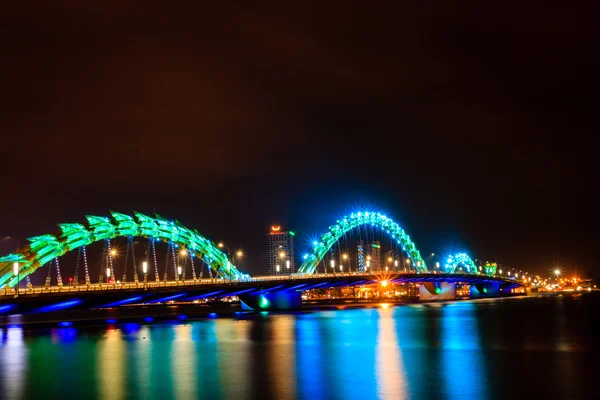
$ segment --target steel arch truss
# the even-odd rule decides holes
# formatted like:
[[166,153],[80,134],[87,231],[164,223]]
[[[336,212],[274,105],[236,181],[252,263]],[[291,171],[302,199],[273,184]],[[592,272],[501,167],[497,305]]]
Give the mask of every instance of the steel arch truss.
[[421,272],[426,272],[427,270],[425,263],[416,247],[410,238],[400,226],[388,217],[379,213],[371,212],[358,212],[344,217],[340,220],[336,221],[335,225],[330,226],[328,232],[322,235],[319,240],[314,242],[311,252],[306,256],[298,272],[310,274],[315,272],[318,265],[324,256],[339,239],[347,232],[356,227],[363,225],[372,225],[377,226],[384,230],[394,238],[411,260],[414,267]]
[[469,256],[465,253],[457,253],[448,257],[447,261],[444,267],[444,271],[448,273],[455,273],[459,272],[461,273],[478,274],[478,268]]
[[119,237],[137,236],[172,242],[178,245],[185,246],[190,253],[200,257],[223,279],[237,279],[242,275],[228,259],[227,255],[220,250],[213,242],[205,238],[195,230],[191,230],[185,227],[177,221],[168,221],[158,215],[154,218],[137,212],[132,216],[111,211],[111,217],[87,216],[88,227],[78,223],[67,223],[59,224],[60,232],[56,235],[48,234],[29,238],[30,245],[18,250],[16,254],[10,254],[0,258],[0,288],[6,285],[13,287],[17,281],[13,268],[14,263],[18,262],[19,281],[54,259],[61,256],[70,251],[97,241]]

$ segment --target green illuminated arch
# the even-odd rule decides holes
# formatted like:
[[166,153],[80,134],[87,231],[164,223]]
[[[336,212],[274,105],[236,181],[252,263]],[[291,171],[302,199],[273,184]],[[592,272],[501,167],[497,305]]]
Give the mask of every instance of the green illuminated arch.
[[456,273],[459,268],[464,268],[465,272],[471,274],[478,274],[478,269],[470,257],[465,253],[458,253],[449,256],[446,263],[444,267],[444,271],[448,273]]
[[29,275],[55,258],[82,246],[106,239],[131,236],[150,237],[184,246],[191,252],[200,257],[223,279],[236,279],[242,275],[229,261],[227,256],[211,241],[200,235],[197,231],[186,228],[177,221],[168,221],[158,215],[154,218],[136,212],[132,216],[111,211],[111,217],[87,216],[88,227],[78,223],[67,223],[59,224],[60,233],[56,235],[49,234],[28,238],[30,244],[23,249],[19,249],[17,254],[10,254],[0,258],[0,288],[6,285],[13,287],[17,281],[13,268],[15,262],[19,262],[19,281]]
[[330,226],[328,232],[322,235],[318,241],[314,242],[311,252],[307,254],[298,272],[310,274],[315,272],[318,265],[324,256],[339,239],[347,232],[356,227],[363,225],[373,225],[378,226],[383,229],[394,238],[406,253],[411,260],[414,267],[421,272],[426,272],[427,268],[424,261],[416,247],[409,237],[399,225],[389,218],[379,213],[369,212],[358,212],[345,217],[337,221],[335,225]]

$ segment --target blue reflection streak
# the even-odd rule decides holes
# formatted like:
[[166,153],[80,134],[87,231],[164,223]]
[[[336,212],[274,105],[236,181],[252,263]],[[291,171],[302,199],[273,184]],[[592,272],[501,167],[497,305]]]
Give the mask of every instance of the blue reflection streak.
[[[475,312],[476,305],[472,302],[450,304],[442,308],[441,315],[441,337],[442,345],[441,358],[442,380],[446,395],[450,396],[458,391],[466,398],[484,399],[489,397],[487,380],[485,373],[485,361],[482,355],[481,349],[479,329]],[[458,377],[461,382],[456,382]]]

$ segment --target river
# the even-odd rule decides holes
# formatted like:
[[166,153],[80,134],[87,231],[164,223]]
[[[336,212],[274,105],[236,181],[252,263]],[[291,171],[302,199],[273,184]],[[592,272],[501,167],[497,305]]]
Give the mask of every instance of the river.
[[153,324],[127,324],[39,329],[15,326],[0,328],[0,399],[64,398],[115,399],[330,399],[421,398],[474,399],[517,398],[572,398],[591,395],[596,385],[594,371],[598,369],[598,339],[600,332],[597,319],[600,296],[592,293],[580,295],[534,296],[392,306],[384,304],[375,307],[289,313],[263,313]]

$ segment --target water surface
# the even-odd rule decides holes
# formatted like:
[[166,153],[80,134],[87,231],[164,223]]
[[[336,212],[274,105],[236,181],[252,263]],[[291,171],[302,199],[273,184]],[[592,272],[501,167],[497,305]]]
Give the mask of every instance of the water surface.
[[61,398],[112,399],[219,399],[289,399],[458,398],[479,399],[541,397],[568,398],[591,394],[595,385],[593,371],[597,369],[597,339],[599,332],[594,315],[600,305],[599,296],[590,294],[575,296],[550,296],[481,300],[286,314],[260,314],[238,318],[220,318],[164,324],[134,324],[81,328],[30,329],[19,327],[0,328],[0,391],[2,399]]

